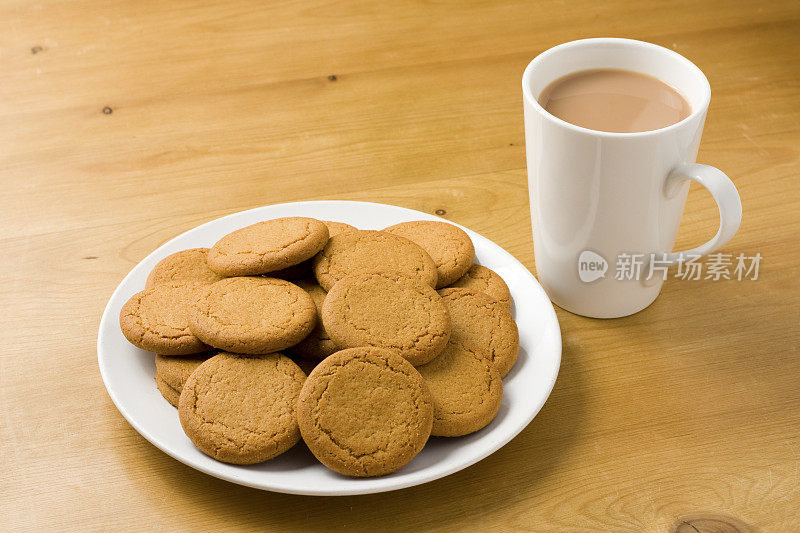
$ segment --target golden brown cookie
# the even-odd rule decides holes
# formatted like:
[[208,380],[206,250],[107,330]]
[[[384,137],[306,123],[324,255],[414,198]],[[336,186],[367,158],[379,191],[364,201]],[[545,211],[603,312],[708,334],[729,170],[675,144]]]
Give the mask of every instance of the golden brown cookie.
[[302,437],[312,452],[325,466],[344,475],[362,477],[384,475],[395,471],[410,462],[424,446],[429,437],[433,421],[433,407],[430,393],[421,376],[411,364],[393,352],[377,348],[363,347],[340,351],[320,362],[303,385],[297,405],[297,417]]
[[[279,270],[268,273],[268,277],[274,277],[291,281],[300,280],[306,278],[314,277],[311,258],[298,264]],[[341,233],[349,233],[358,232],[357,228],[345,223],[329,221],[323,221],[328,228],[330,238]]]
[[434,408],[434,421],[431,434],[435,436],[455,437],[475,432],[489,424],[499,411],[503,396],[502,379],[493,366],[486,353],[468,347],[460,342],[451,341],[439,356],[427,364],[417,368],[431,391]]
[[258,354],[278,351],[298,343],[314,329],[317,320],[315,304],[308,294],[298,286],[287,281],[274,278],[252,277],[236,277],[224,279],[213,284],[200,287],[198,295],[189,313],[189,324],[192,332],[210,346],[237,353]]
[[437,288],[445,287],[462,277],[473,264],[475,251],[472,241],[465,231],[452,224],[436,221],[412,221],[393,225],[383,230],[409,239],[423,248],[432,258],[436,266],[438,277]]
[[371,274],[354,274],[345,277],[335,284],[325,298],[321,314],[324,327],[335,344],[344,348],[353,348],[361,346],[372,346],[394,350],[415,366],[424,364],[433,359],[445,346],[450,336],[450,322],[446,306],[441,297],[429,286],[415,279],[397,275]]
[[179,391],[168,384],[160,376],[157,375],[154,377],[157,388],[164,398],[172,405],[177,408],[180,396],[180,391]]
[[[188,378],[195,369],[212,355],[211,353],[195,356],[184,356],[186,357],[155,355],[155,366],[156,368],[155,379],[159,389],[168,401],[177,407],[177,398],[182,390],[184,385]],[[168,387],[177,394],[168,396],[160,382],[162,382],[164,387]],[[174,396],[175,402],[171,401]]]
[[220,239],[208,252],[207,261],[210,268],[221,276],[244,276],[259,275],[289,267],[311,258],[324,247],[329,237],[328,227],[319,220],[303,217],[287,217],[257,223],[235,231]]
[[180,422],[186,434],[198,449],[217,460],[228,463],[245,465],[259,463],[278,456],[296,444],[300,437],[296,419],[295,407],[305,376],[298,366],[287,357],[279,353],[246,356],[222,352],[201,364],[191,375],[184,386],[178,406]]
[[142,349],[166,355],[184,355],[202,352],[209,348],[190,331],[187,311],[201,284],[187,282],[159,283],[131,297],[122,308],[120,314],[120,325],[123,335],[133,344]]
[[340,234],[330,239],[324,248],[313,260],[314,274],[320,285],[327,291],[339,280],[348,274],[377,273],[402,274],[416,278],[432,287],[436,287],[437,277],[435,265],[427,252],[410,240],[390,233],[368,230],[360,230],[355,233]]
[[452,326],[451,340],[462,342],[471,349],[487,353],[491,359],[493,365],[501,377],[505,377],[516,362],[519,351],[519,336],[517,326],[507,307],[482,293],[471,289],[455,288],[448,288],[438,291],[447,306]]
[[330,221],[323,221],[329,230],[329,237],[344,233],[354,233],[359,231],[356,227],[342,222]]
[[321,317],[321,309],[327,293],[313,279],[300,281],[297,284],[310,295],[315,304],[317,315],[317,322],[313,331],[305,338],[297,344],[288,349],[292,355],[302,358],[319,361],[339,350],[339,348],[331,339],[324,327]]
[[451,288],[463,288],[475,290],[486,294],[509,308],[511,307],[512,299],[508,286],[500,276],[492,270],[484,266],[475,264],[467,271],[465,275],[450,285]]
[[195,248],[177,252],[166,257],[157,263],[147,278],[145,288],[150,288],[159,283],[165,283],[186,281],[204,283],[212,283],[223,278],[209,268],[206,259],[208,248]]

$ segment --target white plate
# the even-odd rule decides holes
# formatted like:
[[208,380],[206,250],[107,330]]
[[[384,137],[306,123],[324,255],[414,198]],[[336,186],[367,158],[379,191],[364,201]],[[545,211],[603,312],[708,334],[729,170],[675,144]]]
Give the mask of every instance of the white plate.
[[474,243],[478,262],[498,272],[508,284],[515,303],[515,317],[519,326],[521,347],[518,362],[504,381],[504,399],[499,413],[489,426],[469,436],[457,438],[433,438],[413,461],[395,473],[377,478],[350,478],[339,475],[322,466],[302,444],[273,460],[253,466],[238,466],[217,462],[196,449],[182,431],[175,408],[165,401],[154,385],[154,356],[129,344],[120,331],[118,318],[122,305],[135,293],[143,289],[147,275],[156,263],[169,254],[189,248],[210,246],[227,233],[259,221],[286,216],[305,216],[348,223],[362,229],[379,229],[401,222],[415,220],[443,220],[429,214],[395,206],[354,201],[322,201],[278,204],[236,213],[204,224],[169,241],[141,261],[123,280],[112,295],[101,320],[98,337],[98,356],[101,373],[110,397],[122,414],[139,433],[161,450],[187,465],[214,476],[247,486],[279,492],[310,495],[353,495],[395,490],[429,482],[466,468],[501,448],[527,426],[544,404],[554,385],[560,364],[561,350],[560,330],[554,310],[546,294],[529,271],[511,255],[493,242],[466,228]]

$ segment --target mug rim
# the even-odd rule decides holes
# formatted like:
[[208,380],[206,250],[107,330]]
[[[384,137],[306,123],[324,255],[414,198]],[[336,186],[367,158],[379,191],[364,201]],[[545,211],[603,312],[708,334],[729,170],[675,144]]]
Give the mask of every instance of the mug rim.
[[[603,137],[624,138],[642,137],[659,134],[677,129],[706,112],[710,103],[711,89],[707,78],[700,68],[684,56],[674,51],[656,44],[633,39],[605,37],[607,38],[591,38],[569,41],[550,48],[537,55],[525,68],[522,79],[522,86],[524,99],[531,104],[542,115],[555,124],[580,133]],[[685,118],[678,122],[658,129],[635,132],[609,132],[582,127],[560,119],[543,108],[532,94],[530,80],[536,67],[548,56],[578,45],[587,45],[589,44],[620,44],[648,48],[670,55],[677,59],[702,80],[704,92],[702,99],[702,104],[695,109]]]

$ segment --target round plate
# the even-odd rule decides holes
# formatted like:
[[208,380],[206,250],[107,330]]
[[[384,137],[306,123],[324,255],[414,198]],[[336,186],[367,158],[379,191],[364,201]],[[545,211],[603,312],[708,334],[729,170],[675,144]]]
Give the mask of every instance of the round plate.
[[275,459],[258,465],[238,466],[215,461],[198,450],[183,433],[175,408],[164,399],[154,385],[154,355],[134,347],[122,335],[119,325],[119,310],[132,295],[143,289],[147,275],[159,260],[177,251],[198,247],[209,247],[223,236],[237,229],[264,220],[289,216],[304,216],[347,223],[362,229],[381,229],[400,222],[416,220],[444,220],[426,213],[389,205],[349,201],[320,201],[277,204],[232,214],[194,228],[164,244],[139,263],[124,279],[113,293],[101,320],[98,337],[98,357],[101,374],[111,398],[121,413],[138,432],[155,446],[176,459],[203,472],[238,484],[279,492],[310,495],[353,495],[395,490],[425,483],[464,469],[496,451],[523,430],[543,406],[554,385],[560,365],[561,349],[560,330],[554,310],[544,291],[530,272],[510,254],[489,240],[466,228],[474,243],[478,262],[499,273],[509,286],[514,302],[514,315],[519,326],[521,347],[518,361],[504,381],[504,396],[500,412],[489,426],[468,436],[456,438],[433,438],[411,463],[391,475],[373,478],[348,478],[329,470],[320,464],[302,443]]

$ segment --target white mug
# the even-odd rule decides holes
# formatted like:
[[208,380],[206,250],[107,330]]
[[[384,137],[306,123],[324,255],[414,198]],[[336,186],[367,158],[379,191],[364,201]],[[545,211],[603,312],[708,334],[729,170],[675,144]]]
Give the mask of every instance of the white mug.
[[[616,318],[636,313],[651,304],[660,292],[664,277],[643,275],[657,261],[660,267],[690,257],[711,253],[730,241],[740,225],[742,206],[734,183],[717,168],[695,163],[711,93],[709,83],[699,68],[679,54],[657,45],[629,39],[597,38],[567,42],[541,53],[527,67],[522,78],[527,163],[536,268],[539,280],[553,302],[569,312],[596,318]],[[539,94],[553,81],[578,71],[603,68],[631,70],[657,78],[679,91],[689,102],[692,112],[686,119],[658,130],[630,133],[611,133],[592,130],[568,123],[548,113],[538,102]],[[720,228],[711,240],[689,251],[671,253],[689,188],[690,179],[707,188],[719,207]],[[613,265],[622,257],[628,263],[633,256],[646,258],[639,277],[616,276]]]

